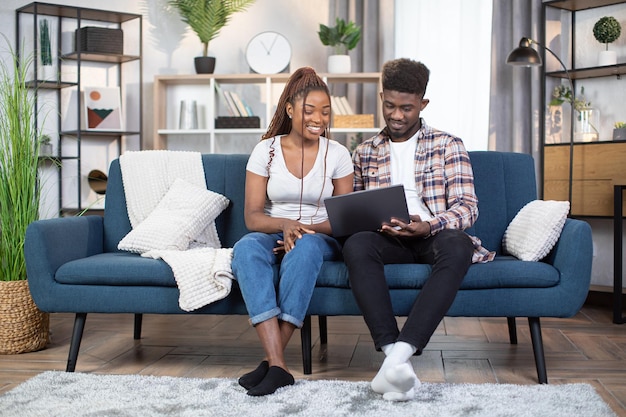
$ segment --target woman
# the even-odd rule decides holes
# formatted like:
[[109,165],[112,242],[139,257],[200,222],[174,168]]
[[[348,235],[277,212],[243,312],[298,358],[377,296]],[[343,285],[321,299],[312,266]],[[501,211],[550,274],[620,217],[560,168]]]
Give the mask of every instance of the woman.
[[[246,227],[252,231],[235,244],[232,266],[250,316],[250,322],[255,328],[265,352],[265,358],[257,368],[241,377],[238,382],[253,396],[267,395],[295,382],[285,363],[284,351],[295,329],[302,326],[319,271],[323,261],[340,257],[341,247],[333,237],[323,201],[329,196],[348,193],[353,190],[353,167],[349,151],[342,145],[326,138],[331,115],[330,93],[327,86],[312,68],[304,67],[294,72],[287,82],[268,130],[253,150],[247,165],[244,208]],[[280,264],[279,281],[275,284],[273,265]]]

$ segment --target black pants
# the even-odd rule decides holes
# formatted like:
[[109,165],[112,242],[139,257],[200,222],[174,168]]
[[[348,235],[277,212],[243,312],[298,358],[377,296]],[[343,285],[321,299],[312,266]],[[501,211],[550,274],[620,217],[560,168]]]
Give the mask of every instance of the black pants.
[[[398,239],[376,232],[360,232],[346,239],[343,249],[344,259],[349,271],[349,279],[353,293],[374,341],[377,350],[387,344],[403,341],[417,347],[417,355],[421,353],[452,303],[471,262],[473,251],[473,244],[468,235],[459,230],[446,229],[427,239]],[[402,264],[406,263],[432,264],[431,274],[413,305],[403,328],[400,332],[393,312],[389,291],[384,274],[384,264]]]

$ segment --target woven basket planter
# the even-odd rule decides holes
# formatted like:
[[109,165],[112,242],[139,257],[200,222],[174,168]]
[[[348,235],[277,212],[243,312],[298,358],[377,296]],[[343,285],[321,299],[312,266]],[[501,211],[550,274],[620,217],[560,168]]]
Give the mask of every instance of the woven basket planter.
[[17,281],[0,281],[0,354],[15,354],[36,351],[44,348],[49,341],[49,314],[41,312],[35,305],[30,293],[27,279]]

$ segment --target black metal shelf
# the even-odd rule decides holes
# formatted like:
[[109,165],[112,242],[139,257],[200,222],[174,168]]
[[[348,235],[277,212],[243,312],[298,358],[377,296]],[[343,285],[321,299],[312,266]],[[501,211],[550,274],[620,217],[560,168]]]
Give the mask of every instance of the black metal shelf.
[[[77,182],[76,197],[69,199],[63,188],[64,178],[83,176],[81,161],[84,156],[82,148],[83,142],[95,137],[108,137],[117,143],[118,155],[122,152],[123,137],[138,136],[140,149],[143,123],[142,15],[131,13],[95,9],[77,6],[37,2],[33,2],[16,9],[16,49],[20,52],[25,33],[32,31],[32,44],[25,50],[38,58],[38,22],[41,17],[48,17],[52,22],[56,22],[57,30],[56,42],[52,49],[59,52],[55,58],[56,72],[61,74],[64,66],[76,67],[76,73],[69,82],[57,75],[58,79],[44,79],[37,73],[38,67],[36,59],[34,79],[28,82],[28,87],[34,89],[36,98],[39,90],[56,90],[56,110],[57,154],[49,158],[56,166],[58,177],[58,212],[61,216],[85,211],[81,181]],[[85,117],[83,110],[84,101],[81,92],[87,78],[82,77],[81,68],[97,68],[99,64],[111,64],[117,75],[109,86],[119,87],[122,97],[126,97],[131,91],[138,96],[138,105],[130,109],[133,123],[129,126],[138,130],[101,130],[83,129]],[[133,42],[127,44],[129,51],[121,49],[120,53],[94,52],[92,47],[89,51],[79,50],[63,53],[61,33],[68,30],[76,31],[88,26],[101,26],[121,30],[131,35]],[[77,100],[70,103],[70,118],[61,112],[62,102],[61,90],[66,88],[75,89]],[[67,149],[65,141],[75,140],[75,150]],[[88,82],[103,85],[96,80],[89,78]],[[44,126],[49,129],[51,125],[47,122]],[[42,157],[42,164],[49,166]],[[69,204],[77,207],[66,208]],[[63,130],[64,125],[71,129]],[[72,162],[69,166],[63,162]],[[67,201],[76,199],[76,203]],[[70,119],[72,124],[66,124]],[[63,153],[71,154],[66,157]]]

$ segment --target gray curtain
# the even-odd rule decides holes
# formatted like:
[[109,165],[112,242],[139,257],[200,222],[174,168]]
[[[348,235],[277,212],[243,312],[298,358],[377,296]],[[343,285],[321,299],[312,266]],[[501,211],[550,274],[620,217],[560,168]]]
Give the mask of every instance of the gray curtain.
[[[352,72],[380,72],[384,62],[393,58],[394,32],[394,8],[392,2],[385,0],[329,0],[329,25],[334,25],[335,19],[339,17],[347,21],[353,21],[362,28],[362,38],[357,47],[350,52],[352,67]],[[376,97],[379,92],[379,85],[355,83],[346,85],[331,85],[332,93],[336,95],[345,95],[354,106],[355,112],[359,114],[378,114]]]
[[[543,140],[540,136],[539,123],[543,123],[539,118],[541,108],[544,104],[544,99],[541,95],[541,68],[513,67],[505,63],[507,55],[518,46],[521,37],[528,37],[541,42],[541,1],[533,0],[493,0],[492,36],[492,51],[490,101],[489,150],[517,152],[531,154],[535,159],[538,182],[541,184],[541,149]],[[543,51],[537,50],[542,55]]]

